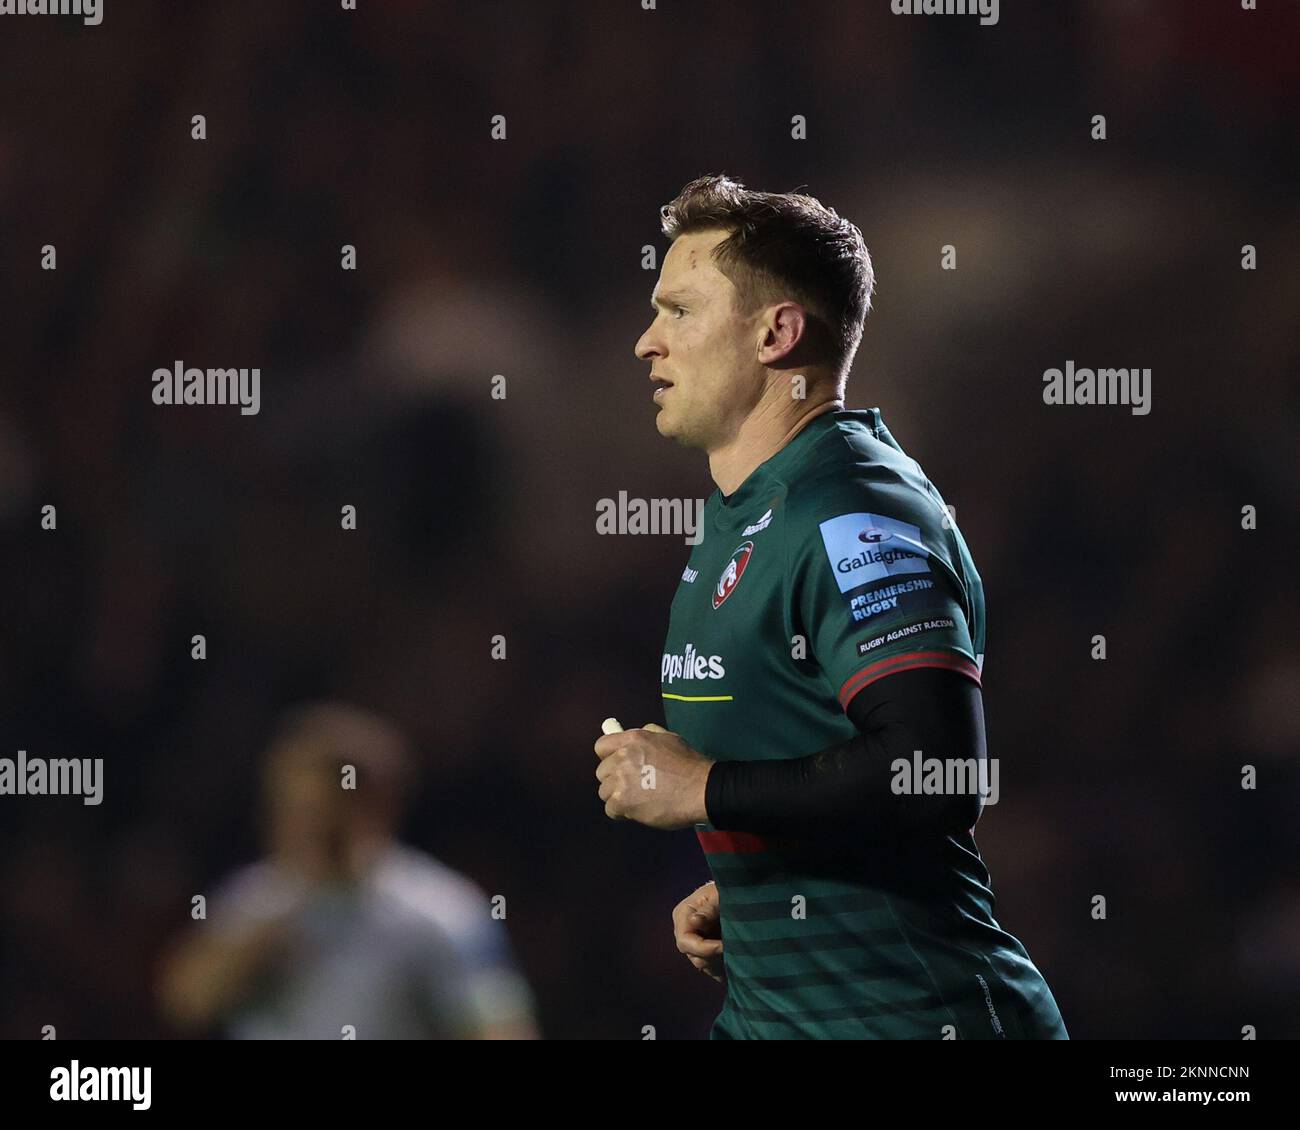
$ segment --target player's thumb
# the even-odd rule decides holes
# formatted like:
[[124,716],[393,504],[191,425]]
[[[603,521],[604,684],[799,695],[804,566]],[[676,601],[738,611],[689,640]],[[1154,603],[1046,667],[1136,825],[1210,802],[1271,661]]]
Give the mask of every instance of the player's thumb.
[[657,732],[668,733],[665,727],[652,723],[644,725],[643,729]]
[[691,922],[709,923],[717,920],[719,916],[716,904],[703,904],[697,903],[690,906],[688,918]]

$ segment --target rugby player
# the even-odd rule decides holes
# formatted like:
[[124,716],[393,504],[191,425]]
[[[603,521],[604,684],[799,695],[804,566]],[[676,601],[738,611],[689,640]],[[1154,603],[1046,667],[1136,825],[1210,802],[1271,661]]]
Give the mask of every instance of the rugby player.
[[698,969],[726,984],[726,997],[711,1038],[1068,1039],[1053,993],[1021,943],[997,922],[989,874],[973,839],[983,800],[980,788],[928,790],[901,772],[916,752],[957,764],[987,766],[981,693],[985,623],[982,584],[964,540],[939,493],[888,430],[879,409],[845,410],[845,386],[875,285],[861,230],[809,195],[756,192],[723,175],[694,180],[661,212],[663,233],[671,240],[651,302],[655,318],[634,349],[649,364],[659,433],[705,452],[716,488],[704,507],[702,540],[694,547],[673,601],[660,675],[667,728],[652,724],[597,739],[599,794],[608,816],[662,829],[695,828],[714,879],[680,902],[672,915],[677,946]]
[[[175,1027],[195,1033],[220,1033],[232,1039],[535,1039],[531,989],[516,968],[504,921],[493,920],[487,895],[472,880],[397,839],[402,807],[413,782],[415,754],[398,727],[377,714],[340,702],[321,702],[289,712],[267,753],[264,779],[269,857],[237,870],[214,893],[206,916],[167,953],[158,982],[161,1008]],[[340,787],[347,765],[356,772],[356,788]]]

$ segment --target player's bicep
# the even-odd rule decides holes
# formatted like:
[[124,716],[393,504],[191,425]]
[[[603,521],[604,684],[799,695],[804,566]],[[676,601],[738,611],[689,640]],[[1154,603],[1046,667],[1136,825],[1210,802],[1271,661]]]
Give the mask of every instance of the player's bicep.
[[[981,688],[952,670],[931,667],[914,669],[877,680],[856,693],[844,709],[881,765],[893,768],[911,761],[916,750],[930,757],[965,763],[972,767],[977,781],[980,763],[986,763],[987,753]],[[959,790],[915,802],[905,814],[918,828],[940,828],[949,832],[973,827],[981,812],[981,797],[977,791]]]

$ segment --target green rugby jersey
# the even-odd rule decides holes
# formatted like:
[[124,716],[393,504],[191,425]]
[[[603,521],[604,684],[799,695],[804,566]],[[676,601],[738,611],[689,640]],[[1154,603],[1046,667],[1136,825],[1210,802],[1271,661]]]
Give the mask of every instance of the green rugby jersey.
[[[712,760],[798,758],[851,738],[856,732],[844,709],[857,692],[878,678],[917,667],[943,667],[980,682],[985,634],[982,585],[966,545],[932,484],[889,434],[878,410],[830,412],[816,418],[724,500],[716,490],[703,509],[703,539],[694,548],[674,598],[660,676],[667,726]],[[1054,998],[1021,944],[996,923],[989,876],[970,833],[924,840],[864,842],[860,851],[717,830],[704,823],[696,829],[719,890],[727,983],[726,1002],[712,1029],[712,1038],[1067,1038]]]

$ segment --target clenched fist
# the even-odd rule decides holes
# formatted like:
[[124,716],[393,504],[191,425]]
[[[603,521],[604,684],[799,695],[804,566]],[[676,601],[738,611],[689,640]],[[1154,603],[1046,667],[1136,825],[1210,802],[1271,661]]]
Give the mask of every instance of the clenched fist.
[[694,967],[720,983],[726,980],[721,934],[719,896],[716,884],[710,882],[698,888],[674,907],[672,915],[674,935],[678,950],[685,955]]
[[649,827],[667,830],[684,828],[706,821],[705,788],[712,761],[694,750],[680,737],[655,724],[649,724],[644,727],[605,735],[596,741],[594,748],[599,760],[596,776],[600,784],[598,795],[605,804],[606,815],[613,819],[631,819]]

